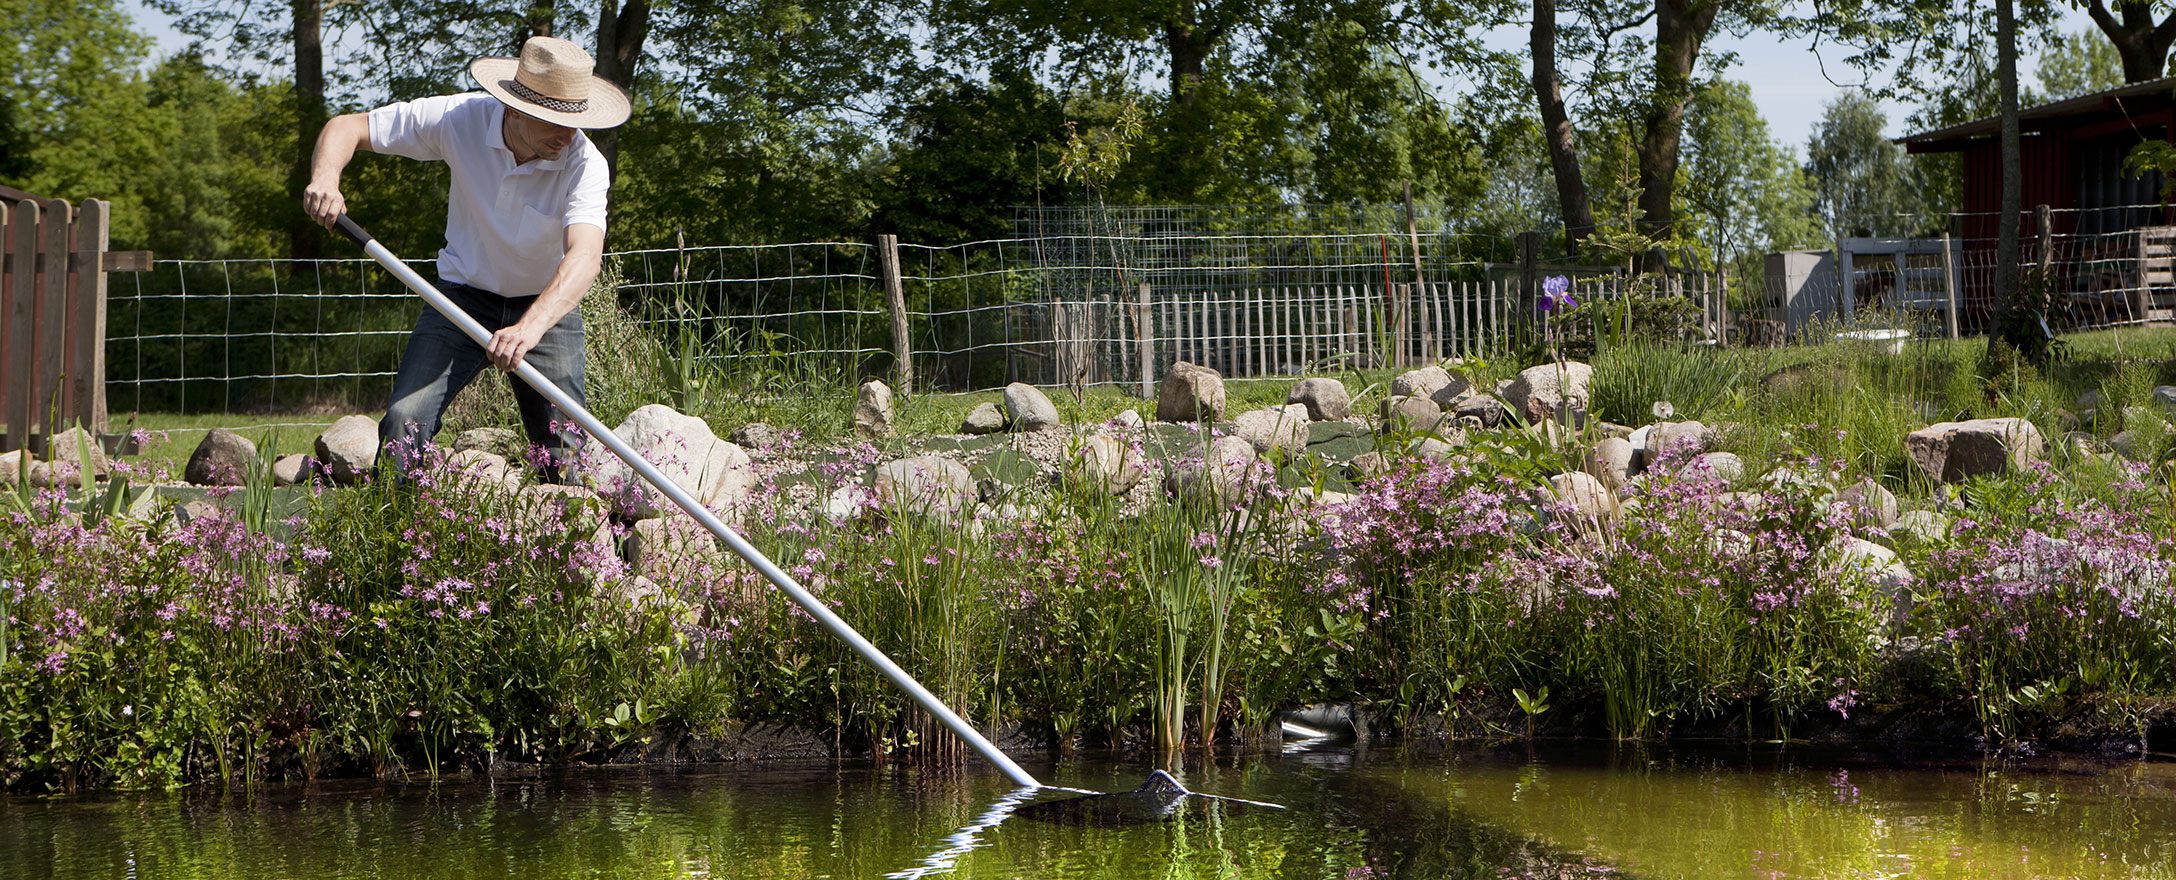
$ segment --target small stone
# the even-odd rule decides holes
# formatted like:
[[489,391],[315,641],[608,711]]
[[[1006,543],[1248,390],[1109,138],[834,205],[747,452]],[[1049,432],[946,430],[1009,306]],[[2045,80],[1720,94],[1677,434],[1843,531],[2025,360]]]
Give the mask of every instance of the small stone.
[[[646,459],[661,474],[704,506],[734,521],[755,483],[749,455],[737,445],[718,438],[704,419],[679,412],[661,403],[636,408],[612,433]],[[648,518],[678,506],[617,456],[604,458],[582,476],[589,487],[613,501],[617,513],[628,519]]]
[[1165,475],[1165,488],[1168,493],[1184,500],[1210,500],[1225,503],[1241,500],[1250,495],[1257,486],[1255,470],[1259,458],[1250,442],[1240,437],[1224,436],[1211,441],[1203,460],[1184,459],[1168,464]]
[[734,430],[731,435],[732,442],[746,450],[768,450],[778,445],[783,439],[783,435],[774,427],[762,422],[751,422]]
[[1134,409],[1129,408],[1121,412],[1110,420],[1110,426],[1126,430],[1140,430],[1145,424],[1143,417]]
[[192,454],[184,469],[185,479],[192,484],[216,486],[244,486],[251,469],[257,462],[257,449],[252,441],[224,428],[215,428],[208,432]]
[[460,450],[448,457],[446,464],[449,470],[464,480],[477,484],[510,488],[519,487],[521,479],[505,457],[482,449]]
[[892,422],[897,416],[892,410],[892,387],[871,378],[853,393],[853,428],[869,438],[882,438],[892,433]]
[[1057,427],[1062,424],[1056,407],[1042,391],[1029,384],[1016,382],[1007,386],[1002,392],[1010,426],[1014,431],[1031,432]]
[[514,431],[499,427],[481,427],[464,431],[457,436],[454,445],[454,452],[477,450],[494,454],[510,459],[518,457],[527,450],[523,436]]
[[1554,499],[1573,508],[1577,515],[1590,521],[1615,516],[1620,508],[1617,494],[1592,475],[1584,472],[1568,472],[1552,476],[1549,481]]
[[1386,472],[1390,466],[1386,457],[1379,452],[1371,451],[1356,455],[1346,466],[1346,472],[1353,481],[1361,481]]
[[855,428],[865,436],[886,436],[892,433],[895,417],[892,390],[883,381],[871,380],[859,386],[853,417]]
[[1527,368],[1517,375],[1503,393],[1504,399],[1512,411],[1529,423],[1550,420],[1576,425],[1584,423],[1591,399],[1589,388],[1593,373],[1591,365],[1574,361],[1547,363]]
[[1893,493],[1873,480],[1866,479],[1838,491],[1836,502],[1850,513],[1854,522],[1886,530],[1896,523],[1898,515],[1898,503]]
[[292,453],[281,457],[274,462],[272,469],[274,484],[279,486],[300,484],[308,479],[311,468],[310,457],[302,453]]
[[1477,421],[1484,428],[1496,428],[1504,424],[1510,414],[1504,403],[1495,397],[1485,394],[1471,394],[1458,400],[1452,410],[1456,417],[1462,420],[1471,419]]
[[833,525],[843,527],[871,513],[877,505],[874,493],[860,485],[846,485],[833,490],[826,499],[823,508],[824,517]]
[[173,508],[173,515],[177,524],[184,527],[201,520],[217,520],[223,516],[222,508],[206,500],[198,499],[185,502]]
[[19,483],[23,478],[23,463],[26,458],[26,454],[22,449],[0,454],[0,486],[11,486]]
[[2160,410],[2164,416],[2176,416],[2176,386],[2162,385],[2151,389],[2151,400]]
[[1444,415],[1440,407],[1428,398],[1394,395],[1383,400],[1380,409],[1383,430],[1428,431],[1436,430],[1444,421]]
[[1709,432],[1706,426],[1697,421],[1682,422],[1662,422],[1651,425],[1644,450],[1648,461],[1653,462],[1668,456],[1681,460],[1706,451],[1709,441]]
[[[32,486],[49,487],[65,482],[70,485],[79,486],[108,478],[112,472],[102,445],[88,432],[81,428],[71,428],[57,434],[48,445],[50,458],[33,461],[29,475]],[[87,448],[90,458],[87,462],[82,459]]]
[[330,477],[335,483],[350,484],[360,482],[372,472],[378,452],[379,440],[377,420],[361,415],[349,415],[338,420],[316,438],[314,458],[325,466]]
[[1411,456],[1438,462],[1450,461],[1456,453],[1457,446],[1452,443],[1434,436],[1424,436],[1415,438],[1407,444],[1406,453]]
[[1082,479],[1109,495],[1124,495],[1140,482],[1145,472],[1141,453],[1135,445],[1110,434],[1099,433],[1086,439],[1079,450],[1079,466]]
[[1906,452],[1932,482],[1953,483],[1975,476],[1998,475],[2043,459],[2044,441],[2037,427],[2026,419],[2012,417],[1938,423],[1910,433],[1905,438]]
[[1703,474],[1712,474],[1713,478],[1726,485],[1734,485],[1744,478],[1745,466],[1739,455],[1726,452],[1709,452],[1695,456],[1685,465],[1688,472],[1696,475]]
[[967,469],[958,462],[932,453],[892,461],[878,467],[872,482],[877,500],[887,508],[950,515],[967,508],[977,498],[975,483]]
[[961,428],[961,433],[968,435],[987,435],[1001,432],[1006,428],[1006,412],[993,402],[983,402],[974,407],[964,419]]
[[1929,510],[1911,510],[1899,514],[1890,530],[1895,535],[1910,537],[1923,542],[1940,542],[1946,540],[1952,527],[1952,518],[1938,512]]
[[1182,361],[1174,363],[1161,386],[1157,408],[1157,420],[1167,422],[1199,421],[1206,422],[1221,419],[1226,409],[1227,401],[1222,374],[1213,369]]
[[1453,402],[1468,393],[1472,387],[1471,381],[1461,372],[1453,372],[1440,365],[1432,365],[1404,373],[1393,379],[1389,389],[1393,396],[1409,396],[1429,399],[1441,406]]
[[1241,413],[1234,421],[1233,434],[1250,442],[1258,453],[1266,454],[1274,450],[1304,450],[1307,444],[1309,419],[1307,407],[1298,403]]
[[1628,439],[1608,437],[1597,442],[1583,463],[1583,470],[1601,480],[1605,485],[1613,488],[1625,485],[1633,474],[1634,448]]
[[1298,404],[1305,407],[1311,421],[1341,420],[1350,415],[1350,396],[1344,384],[1338,379],[1314,377],[1302,379],[1291,388],[1287,396],[1286,405]]

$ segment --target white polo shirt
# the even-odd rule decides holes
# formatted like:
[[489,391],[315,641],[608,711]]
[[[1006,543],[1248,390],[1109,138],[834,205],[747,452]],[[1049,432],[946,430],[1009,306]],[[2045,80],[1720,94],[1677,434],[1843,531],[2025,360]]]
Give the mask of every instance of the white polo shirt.
[[376,152],[447,163],[451,171],[445,246],[438,254],[439,277],[510,297],[540,295],[564,254],[564,228],[579,222],[605,228],[609,179],[607,164],[598,148],[580,131],[557,160],[536,159],[518,166],[503,134],[504,105],[487,93],[477,92],[391,104],[368,112],[369,145]]

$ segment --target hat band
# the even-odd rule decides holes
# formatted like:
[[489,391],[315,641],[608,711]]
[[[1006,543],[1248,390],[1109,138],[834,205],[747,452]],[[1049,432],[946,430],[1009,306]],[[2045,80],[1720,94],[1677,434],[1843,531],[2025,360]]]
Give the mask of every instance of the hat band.
[[588,108],[588,100],[571,101],[544,95],[535,91],[517,79],[503,80],[502,85],[515,95],[525,100],[551,110],[566,113],[577,113],[586,112]]

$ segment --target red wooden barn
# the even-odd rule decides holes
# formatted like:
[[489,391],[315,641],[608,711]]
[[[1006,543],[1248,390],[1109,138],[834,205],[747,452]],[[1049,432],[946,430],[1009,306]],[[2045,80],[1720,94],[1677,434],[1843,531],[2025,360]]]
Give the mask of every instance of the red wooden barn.
[[[2117,235],[2145,228],[2176,226],[2176,210],[2161,202],[2162,174],[2132,175],[2125,167],[2125,158],[2136,145],[2148,139],[2176,142],[2176,78],[2163,78],[2044,104],[2020,110],[2023,218],[2019,221],[2023,260],[2029,264],[2039,260],[2039,206],[2048,206],[2057,284],[2076,298],[2102,297],[2129,312],[2128,296],[2114,293],[2118,286],[2139,293],[2146,265],[2140,235]],[[1999,117],[1989,117],[1941,129],[1912,134],[1900,139],[1909,153],[1962,153],[1962,198],[1957,230],[1968,267],[1962,274],[1967,299],[1983,302],[1991,285],[1992,253],[1997,245],[2001,179]]]

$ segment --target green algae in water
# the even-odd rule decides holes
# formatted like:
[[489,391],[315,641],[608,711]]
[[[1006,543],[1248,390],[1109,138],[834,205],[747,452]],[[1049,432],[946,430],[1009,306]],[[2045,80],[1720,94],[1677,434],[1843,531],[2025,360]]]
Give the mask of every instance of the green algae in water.
[[[975,878],[1254,878],[1755,877],[2176,878],[2176,765],[2149,763],[2014,765],[1975,761],[1912,768],[1841,758],[1743,750],[1718,756],[1650,749],[1472,750],[1434,758],[1336,752],[1223,760],[1182,773],[1189,789],[1277,802],[1289,809],[1228,811],[1208,802],[1166,821],[1110,828],[1031,822],[1007,812],[1060,793],[1024,796],[980,767],[938,771],[813,768],[578,769],[543,779],[447,781],[436,786],[340,782],[267,787],[251,800],[196,793],[0,798],[0,878],[733,878],[936,876]],[[1132,788],[1147,767],[1087,759],[1037,771],[1058,784],[1108,792]]]

